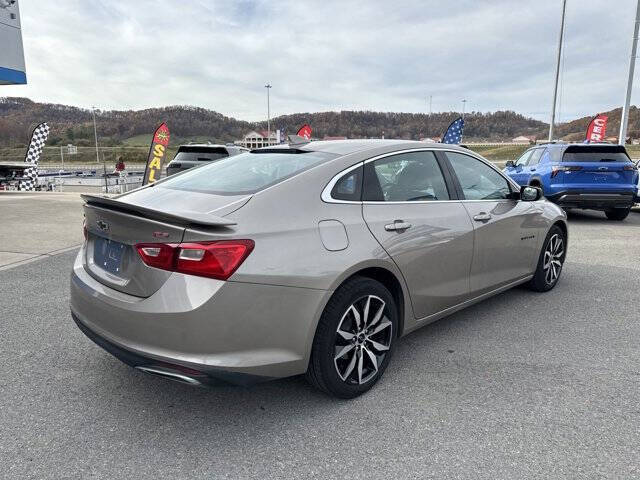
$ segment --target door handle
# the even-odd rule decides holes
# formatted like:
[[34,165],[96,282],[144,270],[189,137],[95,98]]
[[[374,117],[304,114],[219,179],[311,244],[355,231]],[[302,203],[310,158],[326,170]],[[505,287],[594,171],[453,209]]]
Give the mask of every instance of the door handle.
[[401,221],[403,220],[395,220],[393,223],[385,225],[384,227],[386,231],[403,231],[411,227],[412,225],[413,224],[406,222]]
[[473,218],[475,221],[484,222],[488,221],[493,217],[489,214],[484,212],[481,212],[473,217]]

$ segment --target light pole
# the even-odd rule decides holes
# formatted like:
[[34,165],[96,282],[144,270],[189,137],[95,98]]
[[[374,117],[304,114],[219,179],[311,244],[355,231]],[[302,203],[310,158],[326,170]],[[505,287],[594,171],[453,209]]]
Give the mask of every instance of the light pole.
[[95,115],[95,107],[92,106],[93,121],[94,131],[95,141],[96,155],[97,163],[101,162],[100,161],[99,156],[98,142],[97,131]]
[[637,50],[638,37],[640,20],[640,0],[638,0],[634,30],[629,68],[629,73],[624,108],[623,106],[621,121],[619,136],[619,144],[623,146],[626,142],[626,137],[628,124],[629,110],[632,91],[634,73]]
[[465,113],[465,109],[467,100],[465,99],[463,99],[462,102],[462,119],[464,119]]
[[552,109],[552,114],[549,129],[549,135],[548,140],[549,142],[553,141],[553,133],[555,120],[556,108],[558,86],[558,82],[559,78],[561,57],[563,42],[563,37],[565,20],[566,4],[566,0],[563,0],[562,14],[561,19],[561,27],[559,37],[556,68],[554,85],[554,89]]
[[268,83],[268,84],[264,85],[267,90],[267,106],[268,126],[268,131],[267,144],[270,145],[270,94],[270,90],[272,87],[272,85]]

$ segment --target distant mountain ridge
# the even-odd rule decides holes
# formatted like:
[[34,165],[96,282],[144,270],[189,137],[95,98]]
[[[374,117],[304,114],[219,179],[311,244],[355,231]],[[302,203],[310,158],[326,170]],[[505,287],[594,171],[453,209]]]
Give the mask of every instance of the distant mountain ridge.
[[[169,106],[133,111],[96,111],[96,120],[101,145],[117,145],[129,138],[149,134],[162,120],[167,122],[173,134],[180,138],[206,138],[214,142],[230,142],[241,138],[251,130],[266,129],[266,122],[249,122],[225,116],[215,111],[193,106]],[[294,134],[303,123],[312,125],[314,138],[329,136],[345,136],[349,138],[383,137],[390,138],[419,139],[425,137],[440,137],[449,125],[459,114],[455,112],[435,113],[431,115],[411,113],[359,111],[300,113],[276,117],[271,120],[272,129],[284,129],[287,134]],[[12,97],[0,97],[0,146],[13,146],[26,144],[31,128],[38,122],[47,121],[52,129],[48,145],[72,143],[89,145],[93,140],[92,111],[67,105],[34,102],[28,98]],[[549,125],[511,111],[499,111],[490,113],[472,112],[465,116],[465,141],[507,141],[519,135],[545,137]],[[586,117],[556,126],[556,132],[560,136],[575,140],[583,136],[590,117]],[[630,112],[629,134],[634,137],[640,136],[640,111],[633,106]],[[608,135],[616,135],[620,121],[620,108],[609,112]]]

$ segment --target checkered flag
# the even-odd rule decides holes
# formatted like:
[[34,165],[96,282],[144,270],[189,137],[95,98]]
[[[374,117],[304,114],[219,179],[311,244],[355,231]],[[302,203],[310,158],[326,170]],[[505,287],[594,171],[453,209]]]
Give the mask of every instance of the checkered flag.
[[25,191],[31,191],[35,190],[38,175],[37,171],[39,159],[49,134],[49,127],[46,123],[42,123],[34,128],[25,160],[25,162],[31,165],[25,169],[23,175],[24,179],[19,181],[18,190]]

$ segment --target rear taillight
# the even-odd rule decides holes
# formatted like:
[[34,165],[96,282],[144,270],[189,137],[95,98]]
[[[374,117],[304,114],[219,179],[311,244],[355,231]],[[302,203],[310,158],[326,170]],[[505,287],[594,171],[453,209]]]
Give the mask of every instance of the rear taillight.
[[551,178],[552,178],[556,177],[559,172],[564,172],[579,171],[583,168],[580,166],[554,166],[552,167]]
[[634,165],[626,165],[622,168],[626,171],[635,171],[639,169]]
[[153,243],[142,243],[135,246],[144,263],[153,267],[176,272],[224,280],[231,276],[253,250],[255,243],[251,240],[226,240],[221,241],[175,244]]
[[176,244],[150,243],[143,243],[134,245],[145,264],[157,268],[167,270],[174,270],[175,260],[175,252]]

